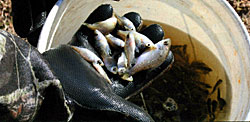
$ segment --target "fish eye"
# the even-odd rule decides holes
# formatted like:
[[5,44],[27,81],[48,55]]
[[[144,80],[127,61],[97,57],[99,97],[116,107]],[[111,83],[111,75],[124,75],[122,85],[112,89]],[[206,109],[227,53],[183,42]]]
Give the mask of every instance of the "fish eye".
[[134,28],[130,27],[129,30],[134,31],[135,31]]
[[117,67],[113,67],[112,70],[113,72],[117,72]]
[[103,65],[102,61],[99,60],[98,59],[97,64],[102,65]]
[[152,44],[148,43],[147,42],[146,47],[151,47],[151,45]]
[[167,46],[169,45],[169,42],[168,41],[164,41],[163,44]]

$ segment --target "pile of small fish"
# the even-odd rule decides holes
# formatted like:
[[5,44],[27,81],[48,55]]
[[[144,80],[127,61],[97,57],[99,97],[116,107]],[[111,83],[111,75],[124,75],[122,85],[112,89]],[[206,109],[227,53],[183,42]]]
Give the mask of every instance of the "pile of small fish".
[[171,40],[169,38],[165,39],[162,39],[156,43],[154,43],[146,36],[137,31],[140,27],[136,28],[131,20],[124,16],[120,16],[115,13],[111,17],[105,20],[90,24],[91,23],[83,23],[83,25],[94,31],[95,39],[94,46],[101,58],[99,58],[96,54],[89,50],[90,49],[74,46],[71,47],[76,51],[86,60],[91,63],[96,70],[111,84],[112,83],[102,66],[105,66],[107,70],[113,74],[117,74],[124,80],[133,81],[133,75],[140,71],[145,70],[152,69],[157,67],[163,63],[168,55],[171,44]]

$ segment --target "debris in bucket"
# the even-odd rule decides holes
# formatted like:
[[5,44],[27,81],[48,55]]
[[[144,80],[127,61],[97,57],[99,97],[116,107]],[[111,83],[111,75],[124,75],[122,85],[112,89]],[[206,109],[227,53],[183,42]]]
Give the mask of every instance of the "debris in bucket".
[[[208,91],[216,91],[220,92],[219,86],[223,80],[219,80],[213,87],[206,83],[201,81],[201,77],[206,75],[213,70],[204,63],[199,61],[194,61],[189,64],[189,55],[186,53],[187,45],[172,45],[171,51],[174,53],[175,59],[173,66],[169,72],[157,80],[147,89],[143,91],[145,101],[147,105],[147,109],[149,114],[153,117],[155,121],[201,121],[205,120],[214,121],[216,117],[216,111],[223,110],[218,108],[224,108],[225,100],[217,96],[217,100],[210,99],[211,93]],[[140,106],[142,106],[141,98],[138,95],[131,98],[130,100]],[[176,110],[170,112],[169,106],[173,106],[172,102],[166,102],[170,97],[176,104]],[[220,95],[220,93],[217,94]]]
[[173,100],[175,99],[168,97],[170,98],[166,98],[168,99],[162,104],[164,109],[168,111],[174,111],[178,110],[178,108],[177,103]]
[[216,82],[215,86],[214,86],[212,91],[211,94],[213,94],[218,86],[222,83],[222,80],[220,79]]

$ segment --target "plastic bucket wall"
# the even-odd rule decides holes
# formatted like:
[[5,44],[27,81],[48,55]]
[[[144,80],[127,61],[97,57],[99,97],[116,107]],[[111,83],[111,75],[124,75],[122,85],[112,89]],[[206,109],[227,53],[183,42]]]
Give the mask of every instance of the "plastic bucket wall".
[[[41,33],[38,48],[41,53],[60,44],[64,44],[70,41],[71,38],[91,12],[100,5],[104,3],[111,3],[115,12],[122,15],[128,12],[133,11],[140,13],[143,19],[157,23],[158,22],[169,26],[164,26],[165,31],[167,36],[171,38],[174,43],[178,44],[180,40],[187,40],[185,43],[192,48],[187,49],[190,51],[194,51],[194,55],[190,55],[191,57],[204,62],[211,67],[214,71],[205,79],[216,82],[214,77],[220,78],[224,81],[222,85],[226,87],[225,88],[222,93],[222,97],[226,99],[227,103],[226,110],[218,113],[219,115],[217,120],[245,120],[249,111],[250,105],[249,99],[250,75],[250,50],[248,33],[237,15],[225,0],[214,1],[200,0],[161,0],[122,0],[118,2],[109,0],[65,0],[60,2],[59,7],[53,19],[45,23],[52,23],[46,25]],[[209,53],[202,49],[199,43],[208,49]],[[216,68],[221,66],[223,68]]]

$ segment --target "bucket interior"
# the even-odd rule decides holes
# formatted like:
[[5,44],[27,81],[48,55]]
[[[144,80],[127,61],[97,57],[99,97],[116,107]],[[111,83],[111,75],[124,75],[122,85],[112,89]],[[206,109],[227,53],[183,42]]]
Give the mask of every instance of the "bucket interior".
[[[171,38],[172,42],[172,46],[180,46],[187,45],[186,52],[186,53],[189,57],[189,62],[196,61],[202,62],[206,64],[208,67],[212,69],[212,71],[208,73],[210,74],[202,75],[201,77],[201,81],[205,83],[210,85],[212,88],[209,89],[209,93],[211,93],[213,89],[213,88],[219,79],[223,81],[219,86],[220,90],[220,94],[221,98],[225,99],[227,105],[222,109],[224,110],[218,110],[215,112],[216,120],[223,120],[228,119],[228,112],[230,112],[230,104],[232,96],[231,95],[231,87],[232,87],[225,70],[223,66],[215,55],[207,47],[198,40],[193,37],[189,34],[182,31],[170,25],[167,25],[159,22],[153,21],[144,20],[144,24],[147,25],[154,24],[158,23],[157,24],[161,25],[165,33],[165,37],[163,38]],[[212,94],[207,96],[209,97],[207,98],[211,98],[211,100],[217,100],[217,91]]]

